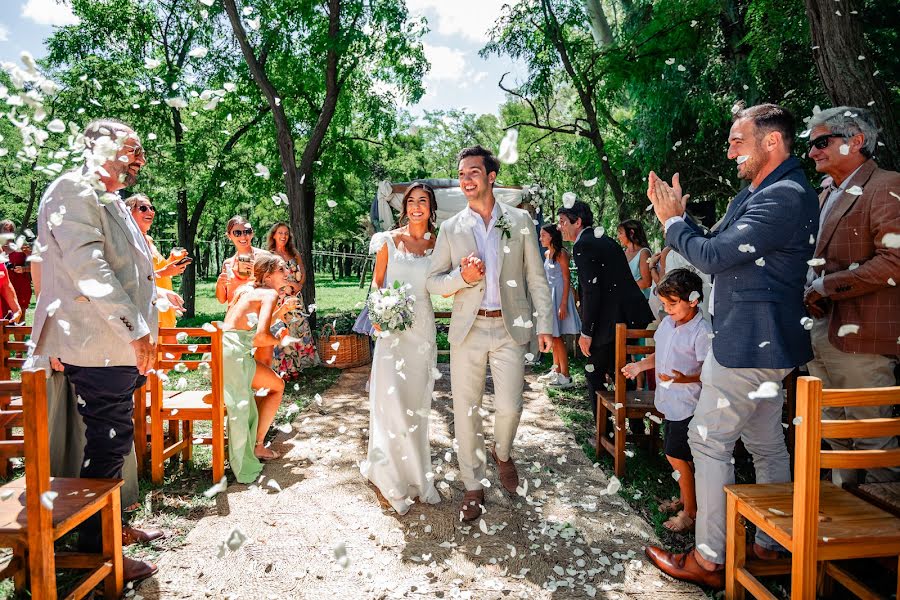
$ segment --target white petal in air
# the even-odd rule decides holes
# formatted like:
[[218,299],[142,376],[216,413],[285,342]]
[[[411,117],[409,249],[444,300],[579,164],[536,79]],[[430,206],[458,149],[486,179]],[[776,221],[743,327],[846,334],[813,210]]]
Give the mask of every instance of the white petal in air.
[[837,333],[838,337],[843,337],[850,334],[855,334],[859,332],[860,326],[857,324],[845,324],[840,326]]
[[260,163],[256,163],[255,168],[256,168],[255,175],[256,176],[264,178],[266,180],[270,179],[270,172],[268,168],[264,165]]
[[562,199],[563,206],[568,209],[569,209],[573,206],[575,201],[577,200],[577,195],[573,192],[567,192],[563,194]]
[[857,196],[859,196],[863,194],[863,190],[860,186],[856,185],[853,186],[846,190],[846,193]]
[[517,148],[518,132],[516,129],[509,129],[500,144],[498,159],[505,164],[513,164],[517,162],[519,157]]
[[98,298],[104,297],[112,293],[113,289],[113,286],[109,284],[100,282],[94,279],[86,279],[78,281],[78,288],[86,296]]
[[738,165],[742,164],[748,160],[750,158],[749,155],[741,155],[736,158],[736,162]]
[[757,390],[749,393],[748,396],[750,399],[765,398],[772,398],[778,395],[781,390],[781,386],[779,382],[766,381],[761,383]]
[[189,51],[188,55],[195,58],[204,58],[208,53],[208,48],[200,46]]
[[585,187],[591,187],[595,185],[599,179],[596,177],[593,178],[589,180],[586,180],[582,182]]

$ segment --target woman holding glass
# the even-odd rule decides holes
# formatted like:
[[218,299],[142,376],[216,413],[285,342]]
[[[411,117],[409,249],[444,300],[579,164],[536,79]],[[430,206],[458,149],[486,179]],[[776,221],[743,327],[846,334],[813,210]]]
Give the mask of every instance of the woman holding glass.
[[219,303],[231,306],[236,289],[252,281],[254,257],[261,249],[252,247],[253,229],[248,220],[241,216],[234,216],[228,222],[226,228],[226,235],[235,247],[235,254],[224,261],[222,271],[217,279],[216,288],[216,297]]
[[279,307],[290,297],[295,297],[297,301],[297,308],[289,312],[283,319],[288,329],[288,334],[293,340],[287,345],[274,347],[273,369],[287,380],[296,379],[304,368],[319,364],[319,358],[304,308],[305,306],[301,291],[305,278],[305,272],[300,255],[294,244],[289,226],[283,222],[278,222],[271,227],[267,235],[267,250],[284,259],[286,267],[286,278],[284,287],[279,292]]
[[[172,277],[181,275],[192,260],[183,248],[173,247],[168,258],[164,257],[157,248],[153,240],[148,233],[153,223],[156,212],[155,207],[147,196],[143,194],[135,194],[126,199],[125,203],[146,240],[152,254],[154,269],[156,276],[156,286],[171,291],[173,290]],[[174,307],[169,307],[168,309],[159,313],[159,328],[171,328],[176,326],[177,313]]]

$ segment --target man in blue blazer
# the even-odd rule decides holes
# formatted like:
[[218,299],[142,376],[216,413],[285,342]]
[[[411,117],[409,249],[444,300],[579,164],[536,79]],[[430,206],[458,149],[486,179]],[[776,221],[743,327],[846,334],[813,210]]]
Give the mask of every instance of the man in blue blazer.
[[[739,437],[753,457],[757,483],[790,482],[789,460],[781,420],[783,401],[781,381],[792,369],[809,361],[813,355],[809,335],[801,321],[807,316],[802,302],[808,261],[812,256],[818,228],[818,202],[797,158],[791,156],[795,121],[787,109],[766,103],[737,111],[730,131],[728,158],[736,161],[739,177],[750,182],[732,201],[718,230],[705,235],[684,216],[686,200],[676,173],[670,185],[651,172],[648,178],[648,196],[666,232],[666,242],[701,271],[714,276],[710,304],[714,335],[711,349],[701,371],[702,393],[689,429],[689,442],[695,461],[698,510],[696,525],[696,549],[678,556],[655,546],[645,550],[651,561],[673,577],[721,589],[724,583],[726,528],[726,500],[723,486],[734,483],[733,450]],[[760,532],[753,547],[754,558],[772,558],[779,544]]]

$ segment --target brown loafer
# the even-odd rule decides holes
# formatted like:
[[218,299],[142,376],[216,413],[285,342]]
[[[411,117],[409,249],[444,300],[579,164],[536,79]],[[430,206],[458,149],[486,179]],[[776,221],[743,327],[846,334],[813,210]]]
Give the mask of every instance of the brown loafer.
[[165,536],[163,530],[151,529],[144,529],[146,530],[125,526],[122,529],[122,545],[125,546],[137,543],[148,543],[161,538]]
[[673,578],[718,590],[725,589],[725,571],[724,567],[711,571],[705,569],[696,561],[695,548],[683,554],[674,554],[658,547],[647,546],[644,553],[655,566]]
[[473,521],[482,515],[482,507],[484,503],[484,490],[467,490],[464,495],[463,502],[460,509],[460,516],[463,521]]
[[127,557],[123,557],[123,579],[125,583],[141,581],[154,575],[159,571],[158,566],[150,562],[136,560]]
[[497,455],[495,448],[491,448],[491,455],[498,467],[500,481],[504,489],[510,494],[515,494],[519,484],[519,480],[515,464],[511,457],[508,461],[500,461]]

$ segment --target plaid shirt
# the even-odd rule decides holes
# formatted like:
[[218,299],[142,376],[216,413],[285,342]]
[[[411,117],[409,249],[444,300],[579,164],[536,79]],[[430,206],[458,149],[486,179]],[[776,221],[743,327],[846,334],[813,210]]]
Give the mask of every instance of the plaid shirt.
[[[900,249],[887,247],[883,241],[886,234],[900,235],[900,173],[879,169],[874,160],[868,160],[847,181],[843,192],[828,212],[818,236],[814,257],[826,259],[824,265],[815,267],[816,275],[824,275],[824,291],[833,302],[829,328],[829,340],[839,350],[850,353],[897,355],[900,341],[900,271]],[[842,325],[859,325],[858,332],[837,336]],[[820,194],[820,205],[827,200],[829,189]]]

